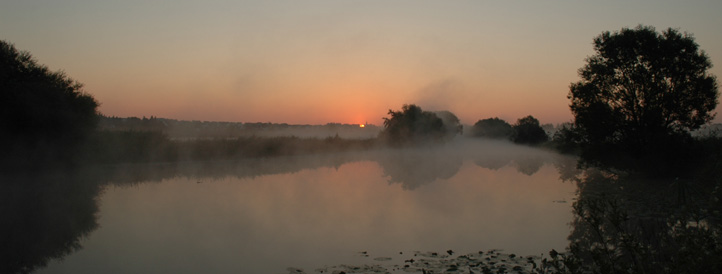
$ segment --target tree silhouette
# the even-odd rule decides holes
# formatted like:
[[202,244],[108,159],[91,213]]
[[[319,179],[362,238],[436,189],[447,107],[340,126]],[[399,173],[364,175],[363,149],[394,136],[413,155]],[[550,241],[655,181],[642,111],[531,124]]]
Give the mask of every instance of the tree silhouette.
[[52,72],[45,66],[38,64],[28,52],[19,51],[11,44],[0,40],[0,127],[2,132],[0,136],[0,146],[7,146],[2,150],[8,154],[21,153],[27,156],[34,154],[46,154],[39,157],[47,157],[50,152],[69,148],[83,138],[95,126],[97,118],[96,108],[98,104],[93,97],[83,92],[81,84],[65,75],[62,71]]
[[438,111],[433,113],[441,119],[444,125],[445,129],[445,136],[448,138],[453,138],[455,135],[459,134],[459,135],[463,134],[463,127],[460,122],[459,118],[456,115],[449,111]]
[[519,144],[523,144],[534,145],[539,144],[548,140],[548,137],[537,119],[530,115],[526,117],[519,119],[516,124],[512,127],[513,129],[511,137],[512,141]]
[[432,112],[424,111],[418,106],[412,104],[410,105],[403,105],[402,110],[398,111],[389,110],[390,118],[384,118],[384,130],[380,133],[380,137],[388,142],[392,145],[405,145],[432,142],[438,142],[444,140],[447,132],[442,119]]
[[489,118],[477,121],[472,128],[472,136],[477,137],[481,137],[497,139],[508,139],[511,135],[513,130],[511,125],[505,121],[496,117],[492,118]]
[[613,145],[624,144],[626,149],[630,148],[643,152],[655,149],[649,146],[676,135],[688,135],[690,130],[695,130],[715,117],[711,112],[717,105],[719,96],[715,76],[706,73],[712,66],[706,54],[701,51],[691,35],[672,29],[659,33],[651,26],[639,26],[634,29],[624,28],[618,32],[605,32],[594,39],[595,55],[587,58],[587,64],[578,71],[582,81],[570,84],[571,109],[575,118],[574,122],[582,143],[588,145]]

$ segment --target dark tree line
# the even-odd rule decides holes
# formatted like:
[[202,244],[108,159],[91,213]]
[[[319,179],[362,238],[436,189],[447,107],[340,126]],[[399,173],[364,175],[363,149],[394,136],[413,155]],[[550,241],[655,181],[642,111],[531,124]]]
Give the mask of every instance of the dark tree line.
[[507,139],[517,144],[534,145],[539,145],[549,140],[548,136],[537,119],[530,115],[523,118],[518,119],[516,123],[512,125],[501,119],[495,117],[477,121],[472,128],[472,136],[493,139]]
[[63,154],[72,153],[71,149],[86,137],[94,128],[96,124],[98,103],[93,97],[83,92],[81,84],[65,75],[62,71],[52,71],[45,66],[40,64],[27,52],[19,51],[11,44],[0,40],[0,129],[0,143],[7,159],[13,157],[12,162],[20,158],[38,160],[45,158],[63,158]]

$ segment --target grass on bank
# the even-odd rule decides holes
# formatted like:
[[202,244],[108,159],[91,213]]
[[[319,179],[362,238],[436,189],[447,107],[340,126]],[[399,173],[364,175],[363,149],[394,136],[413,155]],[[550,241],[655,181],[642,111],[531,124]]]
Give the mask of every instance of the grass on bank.
[[162,133],[154,131],[98,131],[92,136],[84,147],[83,155],[86,160],[97,163],[159,162],[190,161],[223,160],[250,158],[285,156],[365,150],[377,147],[378,143],[376,139],[344,139],[337,136],[322,138],[301,138],[293,136],[269,137],[259,137],[255,136],[220,139],[172,140]]

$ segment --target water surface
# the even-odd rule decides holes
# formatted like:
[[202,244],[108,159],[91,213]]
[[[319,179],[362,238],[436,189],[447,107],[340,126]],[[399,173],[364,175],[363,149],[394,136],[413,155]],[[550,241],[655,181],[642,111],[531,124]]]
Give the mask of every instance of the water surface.
[[400,258],[414,251],[445,251],[451,249],[459,253],[501,248],[506,253],[539,255],[553,249],[562,250],[567,247],[575,188],[574,184],[560,180],[560,173],[567,158],[551,153],[527,148],[495,152],[480,146],[474,150],[457,150],[453,148],[438,149],[385,151],[346,156],[303,157],[257,160],[241,163],[207,163],[203,166],[183,167],[143,167],[141,171],[117,172],[118,179],[111,179],[98,198],[97,229],[79,241],[83,248],[59,260],[53,260],[38,273],[287,273],[286,267],[299,267],[309,271],[327,265],[371,263],[370,258],[386,256]]

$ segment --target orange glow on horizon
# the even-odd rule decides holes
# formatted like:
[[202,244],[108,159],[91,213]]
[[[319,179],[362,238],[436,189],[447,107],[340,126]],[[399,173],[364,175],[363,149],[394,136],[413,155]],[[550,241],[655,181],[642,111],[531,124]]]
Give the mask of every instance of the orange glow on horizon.
[[[714,65],[722,62],[722,36],[718,30],[722,1],[707,1],[694,6],[681,2],[668,5],[613,5],[589,1],[556,6],[529,0],[522,4],[515,1],[459,1],[452,4],[432,1],[414,4],[367,0],[355,7],[326,3],[321,10],[307,8],[307,1],[259,1],[251,5],[237,1],[222,4],[188,3],[170,8],[163,5],[146,5],[140,8],[128,1],[60,9],[56,5],[37,5],[27,1],[14,1],[13,7],[0,9],[0,31],[20,50],[27,51],[52,70],[61,70],[84,85],[84,91],[94,96],[101,105],[98,110],[104,115],[123,117],[155,117],[182,120],[303,124],[321,125],[331,123],[372,126],[381,126],[390,109],[396,111],[406,104],[415,104],[428,111],[450,110],[467,126],[480,120],[496,116],[512,124],[522,117],[532,115],[542,123],[563,123],[573,120],[567,98],[570,84],[581,80],[577,72],[593,52],[593,38],[603,32],[642,24],[655,26],[659,32],[669,27],[691,32]],[[722,65],[708,70],[711,75],[722,76]],[[713,122],[722,124],[722,115],[717,115]],[[54,37],[54,43],[46,43],[44,37]],[[520,18],[509,25],[508,18]],[[603,11],[590,14],[589,10]]]

